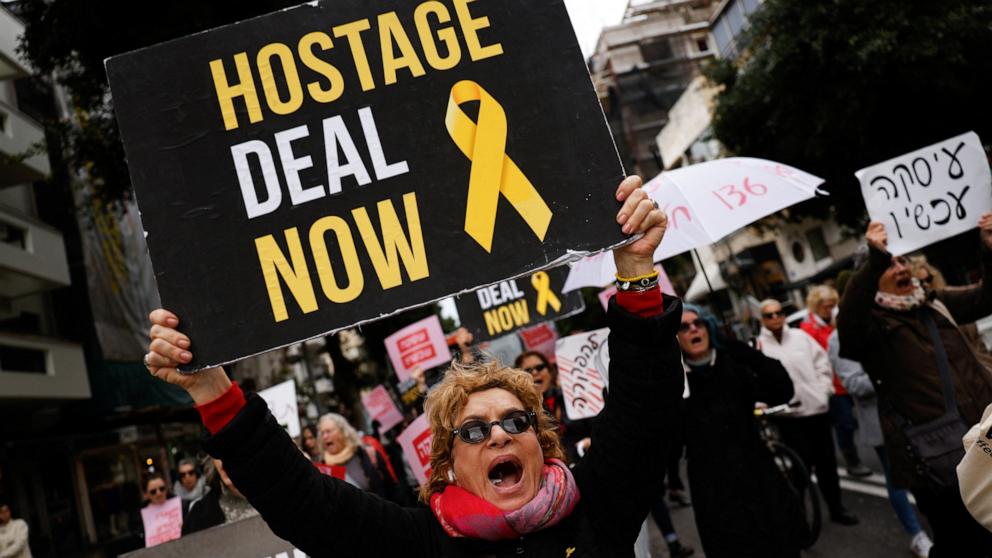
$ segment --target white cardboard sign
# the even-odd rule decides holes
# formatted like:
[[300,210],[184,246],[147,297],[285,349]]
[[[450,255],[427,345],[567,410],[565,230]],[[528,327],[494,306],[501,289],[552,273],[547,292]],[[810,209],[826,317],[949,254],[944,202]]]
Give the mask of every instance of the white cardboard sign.
[[992,175],[981,141],[976,133],[969,132],[857,171],[855,175],[860,182],[867,209],[871,219],[885,224],[888,238],[888,250],[894,255],[901,255],[974,228],[983,212],[992,211]]
[[426,414],[422,414],[405,429],[397,438],[405,457],[419,484],[426,483],[431,471],[431,451],[432,435]]
[[403,420],[402,414],[401,414],[384,386],[380,385],[372,390],[362,395],[362,401],[364,406],[372,419],[379,421],[381,434],[387,432]]
[[565,399],[565,410],[568,417],[573,420],[593,417],[599,414],[605,406],[603,391],[608,385],[609,353],[607,342],[609,331],[608,327],[559,339],[556,344],[556,357],[559,374],[559,383]]
[[394,333],[385,339],[386,349],[398,377],[401,382],[410,378],[413,370],[418,367],[424,370],[449,363],[451,358],[439,319],[435,314],[406,327]]
[[265,401],[277,422],[286,429],[290,436],[295,438],[301,436],[301,428],[295,384],[294,380],[289,380],[258,392],[259,396]]

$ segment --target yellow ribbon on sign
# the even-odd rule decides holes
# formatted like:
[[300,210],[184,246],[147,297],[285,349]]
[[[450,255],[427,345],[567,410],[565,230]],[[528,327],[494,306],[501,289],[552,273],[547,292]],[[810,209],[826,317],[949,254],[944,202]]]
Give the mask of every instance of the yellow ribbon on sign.
[[550,287],[550,276],[545,272],[541,271],[532,275],[531,281],[533,286],[537,293],[537,299],[536,306],[537,312],[543,316],[547,311],[547,306],[550,305],[555,312],[559,312],[561,307],[561,301]]
[[[464,80],[455,84],[451,90],[445,118],[446,127],[455,144],[471,162],[471,166],[465,222],[465,231],[488,252],[491,252],[498,201],[501,193],[520,215],[538,238],[543,241],[552,217],[552,212],[535,187],[505,152],[507,121],[503,107],[476,82]],[[474,101],[480,101],[478,125],[461,110],[460,105]]]

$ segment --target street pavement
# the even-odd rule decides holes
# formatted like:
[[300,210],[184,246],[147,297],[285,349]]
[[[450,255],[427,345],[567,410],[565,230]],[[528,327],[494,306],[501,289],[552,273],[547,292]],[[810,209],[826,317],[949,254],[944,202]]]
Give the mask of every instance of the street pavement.
[[[865,479],[850,478],[842,469],[841,474],[844,505],[859,517],[861,524],[851,527],[843,527],[829,521],[826,508],[823,508],[824,524],[818,541],[812,548],[802,554],[803,558],[913,558],[909,548],[909,538],[902,529],[887,499],[883,477],[877,474]],[[704,558],[705,554],[696,531],[691,507],[679,508],[671,507],[672,519],[681,540],[696,549],[693,558]],[[669,558],[667,546],[653,521],[649,517],[648,525],[652,558]],[[863,450],[861,454],[868,465],[879,471],[877,464]],[[921,523],[926,527],[925,519],[920,515]]]

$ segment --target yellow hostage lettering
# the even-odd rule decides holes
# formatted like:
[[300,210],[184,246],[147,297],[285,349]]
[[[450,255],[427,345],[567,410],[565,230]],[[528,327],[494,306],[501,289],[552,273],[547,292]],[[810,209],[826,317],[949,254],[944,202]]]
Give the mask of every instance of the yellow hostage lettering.
[[[303,106],[305,96],[318,103],[331,103],[342,96],[349,79],[356,79],[362,91],[371,91],[379,85],[390,86],[404,79],[411,80],[427,74],[425,64],[435,71],[451,70],[466,58],[473,62],[503,55],[503,45],[492,40],[491,22],[488,17],[477,15],[478,0],[432,0],[418,3],[412,13],[414,33],[403,26],[396,12],[386,12],[375,17],[344,23],[325,30],[313,30],[303,35],[293,47],[279,42],[262,45],[251,59],[247,51],[235,53],[230,61],[220,58],[209,61],[209,66],[222,119],[226,130],[235,130],[240,125],[236,103],[246,109],[249,124],[263,121],[262,102],[275,115],[291,115]],[[342,70],[327,59],[343,48],[350,53],[349,69]],[[378,81],[369,58],[369,46],[382,71]],[[305,78],[300,76],[299,63],[313,73]],[[455,29],[460,29],[465,45],[464,52]],[[366,34],[377,35],[377,41]],[[339,59],[348,54],[335,56]]]
[[488,333],[491,336],[498,335],[504,332],[526,325],[530,323],[530,316],[527,301],[526,299],[521,299],[510,303],[487,311],[483,314]]
[[[353,209],[351,215],[381,287],[384,291],[403,284],[403,269],[410,282],[428,278],[429,270],[415,193],[407,193],[402,197],[407,227],[405,232],[391,199],[377,202],[379,230],[375,228],[365,207]],[[351,227],[346,220],[338,216],[325,216],[314,222],[309,229],[308,240],[312,259],[324,298],[336,305],[355,301],[363,293],[366,285]],[[290,319],[285,293],[286,289],[301,312],[307,314],[316,311],[319,306],[305,249],[296,227],[284,230],[285,253],[272,234],[256,238],[255,242],[261,271],[269,298],[275,323]],[[335,237],[340,259],[345,269],[344,278],[336,277],[331,265],[331,257],[326,242],[331,233]]]

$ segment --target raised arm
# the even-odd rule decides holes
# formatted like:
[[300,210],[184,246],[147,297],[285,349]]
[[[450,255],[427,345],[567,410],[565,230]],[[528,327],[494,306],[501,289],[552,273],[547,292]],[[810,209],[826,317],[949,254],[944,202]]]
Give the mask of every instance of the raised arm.
[[191,360],[189,339],[177,331],[178,317],[164,310],[152,312],[151,345],[146,361],[150,372],[161,379],[184,387],[194,399],[212,436],[206,443],[207,452],[222,461],[234,484],[260,513],[275,534],[289,541],[309,555],[374,556],[397,555],[416,556],[430,547],[428,522],[434,521],[427,510],[405,509],[319,472],[297,447],[272,416],[263,400],[254,395],[246,401],[238,386],[233,386],[221,368],[207,369],[194,374],[181,374],[175,367]]
[[[597,515],[597,528],[614,536],[618,544],[631,544],[636,537],[641,523],[661,488],[657,465],[663,463],[673,436],[672,427],[680,411],[683,386],[682,364],[676,336],[682,313],[681,302],[674,298],[663,297],[656,288],[642,293],[620,292],[610,303],[608,315],[611,332],[609,338],[610,364],[610,386],[605,408],[594,424],[590,449],[574,471],[584,501]],[[617,198],[625,201],[617,220],[629,234],[644,231],[644,237],[614,253],[619,278],[633,278],[653,273],[653,255],[662,238],[667,220],[641,190],[630,188],[640,185],[625,181]]]
[[848,283],[840,302],[837,320],[837,328],[840,336],[841,356],[856,361],[861,361],[866,353],[873,347],[876,332],[871,313],[879,280],[891,263],[891,256],[886,249],[887,237],[884,225],[878,222],[871,222],[866,233],[869,253],[867,264],[855,271]]
[[937,296],[946,306],[958,324],[970,323],[992,314],[992,213],[985,213],[979,223],[981,242],[980,254],[982,278],[979,283],[963,287],[950,287],[937,291]]

